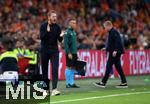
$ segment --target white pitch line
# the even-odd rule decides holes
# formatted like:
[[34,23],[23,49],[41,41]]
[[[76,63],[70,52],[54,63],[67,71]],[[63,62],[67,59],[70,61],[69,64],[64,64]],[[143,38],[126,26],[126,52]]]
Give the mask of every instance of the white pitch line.
[[[61,103],[62,104],[63,103],[74,102],[88,100],[98,99],[107,98],[115,97],[122,96],[134,95],[141,94],[150,94],[150,91],[146,91],[144,92],[139,92],[127,93],[119,94],[115,94],[103,96],[90,97],[77,99],[69,100],[65,100],[53,102],[50,102],[50,104],[57,104]],[[43,104],[44,104],[44,103],[43,102]]]

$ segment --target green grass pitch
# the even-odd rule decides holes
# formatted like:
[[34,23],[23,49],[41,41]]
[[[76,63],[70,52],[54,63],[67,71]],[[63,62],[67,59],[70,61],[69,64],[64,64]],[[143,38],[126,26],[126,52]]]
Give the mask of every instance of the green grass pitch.
[[50,97],[50,104],[150,104],[150,75],[145,75],[147,76],[139,76],[127,77],[129,88],[123,89],[118,89],[114,87],[120,83],[120,81],[118,78],[112,79],[109,80],[106,88],[105,89],[101,88],[99,88],[93,85],[93,82],[96,82],[100,80],[101,79],[92,79],[76,80],[76,83],[82,88],[76,89],[66,89],[65,86],[65,82],[63,81],[59,82],[59,90],[62,91],[62,95],[60,96]]

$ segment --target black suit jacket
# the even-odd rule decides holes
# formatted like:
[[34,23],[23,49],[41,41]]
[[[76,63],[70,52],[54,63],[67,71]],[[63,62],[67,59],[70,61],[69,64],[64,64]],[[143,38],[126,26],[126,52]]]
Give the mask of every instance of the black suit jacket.
[[121,54],[124,53],[124,48],[123,43],[121,37],[119,33],[116,29],[112,28],[109,32],[109,33],[106,45],[106,51],[110,52],[111,53],[114,51],[118,51],[116,52]]
[[43,23],[40,28],[40,33],[41,45],[41,49],[44,50],[58,51],[58,40],[61,41],[64,39],[61,37],[60,38],[61,30],[61,29],[59,25],[57,24],[51,24],[50,27],[50,32],[47,31],[47,27],[48,23],[47,21]]

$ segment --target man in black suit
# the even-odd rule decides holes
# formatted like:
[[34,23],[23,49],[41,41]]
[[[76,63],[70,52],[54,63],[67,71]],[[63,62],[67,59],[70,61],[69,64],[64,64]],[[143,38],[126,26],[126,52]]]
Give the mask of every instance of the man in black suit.
[[58,74],[59,59],[58,42],[59,41],[61,42],[63,40],[63,36],[61,36],[61,30],[60,26],[56,23],[57,21],[57,15],[56,11],[53,10],[48,13],[48,20],[41,25],[40,30],[41,47],[41,62],[42,68],[43,80],[46,82],[47,86],[43,88],[46,90],[49,90],[49,86],[48,71],[48,66],[49,60],[50,60],[52,67],[52,91],[51,95],[53,96],[58,95],[61,93],[57,90]]
[[107,59],[106,71],[104,76],[101,82],[95,83],[93,84],[96,86],[104,88],[106,87],[106,84],[109,77],[110,73],[113,68],[112,69],[113,64],[115,65],[116,69],[120,76],[121,80],[121,84],[115,87],[120,88],[126,88],[128,87],[127,82],[125,76],[123,72],[123,70],[121,66],[121,60],[120,62],[121,54],[125,53],[124,52],[124,48],[123,45],[119,32],[115,29],[113,27],[113,23],[112,25],[111,21],[107,21],[104,23],[104,27],[109,33],[106,46],[106,50],[109,54],[108,61]]

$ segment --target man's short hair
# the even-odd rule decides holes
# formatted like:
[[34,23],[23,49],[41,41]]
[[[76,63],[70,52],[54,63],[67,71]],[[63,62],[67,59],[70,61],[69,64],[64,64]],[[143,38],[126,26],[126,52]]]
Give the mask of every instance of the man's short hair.
[[108,20],[104,22],[104,27],[107,26],[113,26],[112,22]]
[[76,18],[74,17],[69,17],[68,20],[69,22],[73,20],[74,21],[76,21]]
[[51,16],[52,13],[56,14],[58,13],[54,10],[52,10],[48,12],[47,15],[50,16]]
[[14,41],[12,37],[9,37],[5,36],[4,38],[3,36],[2,42],[1,42],[4,48],[8,50],[14,50],[12,49],[16,46],[15,45]]

